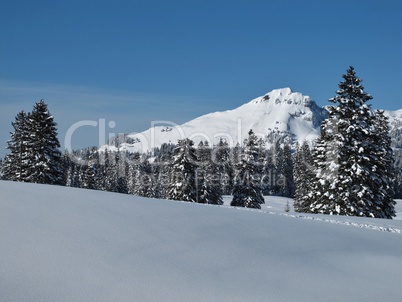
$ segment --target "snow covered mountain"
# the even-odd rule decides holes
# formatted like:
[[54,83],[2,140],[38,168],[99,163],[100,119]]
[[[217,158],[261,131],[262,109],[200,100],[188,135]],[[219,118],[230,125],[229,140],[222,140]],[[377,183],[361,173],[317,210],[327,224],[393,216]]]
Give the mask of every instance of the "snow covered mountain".
[[293,141],[313,140],[319,135],[321,122],[326,116],[326,110],[318,106],[309,96],[305,96],[288,88],[274,90],[247,103],[235,109],[222,112],[217,112],[204,115],[181,125],[177,125],[171,122],[160,123],[141,133],[134,133],[114,138],[109,143],[108,148],[113,149],[117,147],[121,150],[138,151],[145,151],[169,142],[176,143],[178,139],[191,138],[197,146],[199,141],[208,141],[210,145],[216,144],[223,137],[232,147],[238,143],[242,144],[249,130],[253,129],[256,134],[266,139],[271,143],[277,139]]
[[[318,137],[322,120],[327,117],[326,109],[318,106],[311,98],[298,92],[293,92],[290,88],[274,89],[265,95],[256,98],[235,109],[207,114],[180,125],[167,121],[155,123],[152,127],[143,132],[120,135],[109,140],[108,146],[101,147],[101,149],[107,148],[113,150],[127,150],[131,152],[138,151],[147,151],[160,146],[164,143],[176,143],[180,138],[191,138],[197,146],[200,141],[208,141],[210,145],[216,144],[223,137],[232,147],[238,143],[242,144],[250,129],[271,144],[278,139],[284,141],[295,142],[312,141]],[[394,148],[402,148],[402,109],[395,111],[385,111],[385,115],[389,117]]]

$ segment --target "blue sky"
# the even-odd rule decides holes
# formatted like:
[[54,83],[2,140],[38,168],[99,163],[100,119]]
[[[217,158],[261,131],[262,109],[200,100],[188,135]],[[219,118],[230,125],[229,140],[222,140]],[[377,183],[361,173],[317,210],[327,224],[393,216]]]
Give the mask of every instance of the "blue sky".
[[[234,108],[275,88],[289,87],[311,97],[320,105],[326,105],[328,99],[334,95],[342,75],[350,65],[354,66],[367,91],[373,95],[373,107],[393,110],[401,108],[402,66],[402,1],[396,0],[276,1],[225,1],[95,0],[71,0],[67,1],[49,0],[0,0],[0,156],[4,155],[5,140],[9,139],[10,124],[20,110],[30,111],[35,102],[44,98],[59,125],[59,139],[63,143],[67,128],[80,121],[105,119],[106,123],[114,120],[116,127],[106,129],[107,134],[114,132],[130,132],[146,130],[153,120],[167,120],[180,123],[209,112]],[[97,144],[99,131],[94,127],[78,129],[73,139],[73,148]]]

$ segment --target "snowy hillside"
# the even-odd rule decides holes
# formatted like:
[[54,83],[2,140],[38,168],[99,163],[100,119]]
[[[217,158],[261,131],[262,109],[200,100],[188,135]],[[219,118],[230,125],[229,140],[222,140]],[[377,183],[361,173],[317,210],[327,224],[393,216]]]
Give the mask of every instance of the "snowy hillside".
[[269,197],[262,210],[240,209],[152,199],[88,190],[0,181],[0,301],[191,301],[365,301],[401,301],[402,259],[402,221],[318,215],[283,214],[284,199]]
[[140,151],[148,150],[167,142],[177,143],[177,140],[187,137],[193,140],[197,146],[199,141],[208,141],[211,145],[217,143],[220,138],[225,138],[233,147],[238,142],[242,143],[251,128],[258,136],[270,138],[271,142],[279,137],[297,141],[312,140],[318,136],[321,122],[327,112],[318,106],[309,97],[293,91],[289,88],[274,90],[235,109],[222,112],[211,113],[197,118],[179,126],[173,124],[157,125],[141,133],[131,134],[123,138],[127,143],[120,143],[120,150]]

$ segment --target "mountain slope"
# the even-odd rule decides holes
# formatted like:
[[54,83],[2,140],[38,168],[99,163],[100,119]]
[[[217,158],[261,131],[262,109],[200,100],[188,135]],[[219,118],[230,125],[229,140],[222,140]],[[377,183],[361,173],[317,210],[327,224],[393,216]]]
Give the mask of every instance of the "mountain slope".
[[[0,301],[124,301],[329,301],[401,301],[400,281],[402,277],[402,242],[400,234],[354,227],[353,223],[360,225],[375,225],[402,230],[402,221],[347,217],[348,225],[333,223],[339,217],[320,215],[303,216],[324,219],[321,221],[267,213],[259,211],[142,198],[134,196],[79,189],[0,181]],[[266,205],[272,212],[283,213],[283,206],[276,197],[271,203],[268,199]]]
[[177,140],[186,137],[193,139],[197,145],[199,141],[208,141],[211,145],[217,143],[222,137],[231,145],[242,144],[249,130],[253,129],[256,134],[264,138],[268,136],[268,141],[272,142],[278,138],[294,141],[313,140],[318,136],[322,119],[326,116],[326,112],[307,96],[294,92],[289,88],[274,90],[235,109],[222,112],[216,112],[201,116],[182,125],[169,124],[157,125],[143,132],[135,134],[130,134],[124,138],[125,142],[113,140],[112,145],[119,145],[120,150],[139,151],[144,151],[168,142],[177,143]]

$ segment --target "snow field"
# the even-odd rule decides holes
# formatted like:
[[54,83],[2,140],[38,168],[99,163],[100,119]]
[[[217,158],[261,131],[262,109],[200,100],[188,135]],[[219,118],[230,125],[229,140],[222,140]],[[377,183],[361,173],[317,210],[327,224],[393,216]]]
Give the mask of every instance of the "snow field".
[[[346,223],[367,224],[402,229],[402,221],[319,215],[300,215],[311,219],[293,219],[300,213],[284,213],[285,199],[269,196],[261,210],[253,210],[161,200],[98,191],[0,181],[0,301],[276,301],[401,301],[402,295],[399,287],[402,276],[402,239],[400,234],[358,227]],[[342,221],[346,224],[326,223],[330,220]]]

